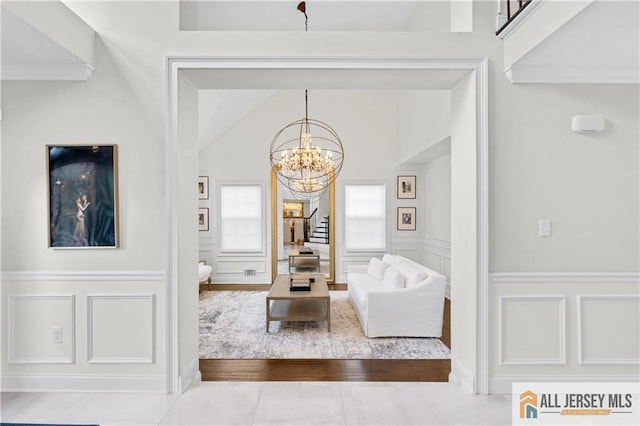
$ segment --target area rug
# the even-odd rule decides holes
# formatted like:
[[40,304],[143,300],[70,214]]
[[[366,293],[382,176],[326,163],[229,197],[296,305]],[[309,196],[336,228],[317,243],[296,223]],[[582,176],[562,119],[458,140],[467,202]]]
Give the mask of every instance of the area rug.
[[199,355],[201,359],[312,359],[316,358],[333,359],[450,359],[450,350],[438,338],[367,338],[364,334],[346,291],[331,291],[331,332],[327,331],[326,321],[292,322],[270,322],[270,332],[266,334],[265,309],[266,291],[209,291],[200,293],[199,306],[199,320],[200,338]]

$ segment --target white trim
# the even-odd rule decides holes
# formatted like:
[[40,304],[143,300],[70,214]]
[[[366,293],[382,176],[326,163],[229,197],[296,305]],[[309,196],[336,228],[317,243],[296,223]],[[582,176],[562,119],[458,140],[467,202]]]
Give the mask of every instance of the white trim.
[[191,360],[191,361],[181,374],[179,379],[179,383],[180,393],[184,393],[192,383],[199,383],[201,380],[201,374],[199,370],[199,358],[197,357]]
[[[155,357],[155,343],[156,325],[155,326],[156,313],[155,294],[92,294],[87,296],[86,302],[87,308],[87,336],[86,343],[87,363],[92,364],[150,364],[154,363]],[[141,357],[95,357],[93,351],[93,302],[100,299],[104,300],[113,299],[127,300],[142,299],[147,299],[150,303],[151,312],[150,313],[151,318],[149,319],[151,327],[148,338],[149,342],[147,349],[149,355]]]
[[[526,8],[521,11],[518,15],[497,37],[504,40],[508,39],[535,11],[537,11],[540,6],[548,0],[533,0]],[[499,9],[498,18],[497,18],[499,25],[496,29],[496,31],[500,29],[503,23],[507,21],[507,17],[506,10]],[[500,23],[501,18],[504,22]]]
[[2,64],[2,81],[89,81],[95,69],[90,65],[83,63],[65,64],[61,63],[57,64]]
[[447,250],[451,251],[451,241],[442,240],[430,238],[426,238],[424,242],[425,246]]
[[596,300],[612,300],[616,299],[620,300],[631,299],[640,299],[640,295],[634,294],[636,295],[578,295],[576,303],[577,305],[577,327],[578,363],[583,365],[586,364],[613,364],[617,365],[622,364],[640,364],[640,358],[592,358],[590,359],[585,356],[584,350],[583,327],[583,300],[589,299]]
[[[498,330],[498,361],[499,365],[549,365],[566,364],[566,350],[567,346],[566,333],[567,326],[566,319],[566,297],[555,295],[520,295],[518,296],[501,296],[499,299]],[[558,345],[559,351],[558,357],[545,359],[543,358],[535,358],[507,359],[505,358],[503,342],[505,339],[503,325],[508,319],[504,317],[504,305],[507,300],[518,301],[523,301],[542,300],[546,301],[551,300],[560,301],[558,313],[559,315],[559,324],[560,329]]]
[[52,374],[7,374],[1,376],[2,392],[91,392],[124,393],[165,393],[165,378],[161,376],[109,375]]
[[511,65],[504,70],[505,75],[511,83],[530,84],[542,83],[547,84],[636,84],[640,83],[640,70],[637,68],[632,68],[612,67],[608,68],[600,67],[570,67],[526,65]]
[[476,107],[477,173],[476,181],[477,189],[477,242],[477,255],[476,275],[478,292],[476,300],[477,312],[477,329],[476,342],[477,364],[476,374],[478,387],[474,388],[475,392],[482,394],[489,394],[489,351],[488,342],[490,330],[489,325],[489,287],[488,283],[489,267],[489,150],[488,83],[488,59],[484,58],[480,63],[475,66]]
[[549,383],[582,383],[580,382],[614,383],[618,382],[627,383],[638,383],[638,375],[605,375],[600,374],[596,375],[503,375],[493,376],[490,381],[490,394],[504,394],[508,395],[512,393],[512,383],[530,383],[534,382]]
[[449,383],[456,384],[460,384],[471,393],[473,394],[477,393],[476,386],[476,379],[471,371],[463,364],[454,357],[451,357],[451,371],[449,375]]
[[491,284],[555,283],[590,283],[594,282],[601,283],[619,283],[640,284],[640,273],[634,272],[622,273],[582,272],[550,273],[544,272],[512,273],[493,273],[489,274],[489,279]]
[[[11,364],[75,364],[76,342],[76,318],[75,314],[76,308],[75,299],[75,295],[9,295],[7,305],[8,355],[9,358],[7,362]],[[49,301],[56,300],[68,300],[70,303],[70,330],[65,333],[67,339],[71,339],[70,347],[70,355],[66,357],[16,357],[15,353],[14,328],[14,301],[18,299],[23,300],[45,300]]]
[[165,271],[2,271],[0,276],[3,281],[101,281],[164,281],[166,277]]
[[488,58],[482,58],[367,57],[211,57],[176,56],[167,58],[167,105],[168,111],[165,167],[167,234],[167,297],[168,391],[179,392],[179,331],[180,315],[178,301],[178,270],[179,266],[178,203],[180,191],[177,178],[179,170],[178,107],[178,72],[182,69],[241,69],[268,70],[288,69],[357,70],[466,70],[474,73],[476,97],[476,131],[477,147],[476,160],[478,164],[476,181],[477,189],[477,265],[476,276],[478,285],[476,353],[477,363],[477,377],[480,393],[487,394],[489,381],[488,330],[488,207],[489,200],[488,184]]

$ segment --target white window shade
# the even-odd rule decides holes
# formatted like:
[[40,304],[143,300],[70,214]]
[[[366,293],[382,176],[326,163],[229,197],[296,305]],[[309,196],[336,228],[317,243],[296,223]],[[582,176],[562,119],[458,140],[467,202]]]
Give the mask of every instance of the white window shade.
[[221,251],[261,251],[263,247],[263,226],[262,189],[261,185],[221,185],[220,189]]
[[386,250],[386,219],[385,184],[371,184],[363,185],[351,184],[345,186],[345,250]]

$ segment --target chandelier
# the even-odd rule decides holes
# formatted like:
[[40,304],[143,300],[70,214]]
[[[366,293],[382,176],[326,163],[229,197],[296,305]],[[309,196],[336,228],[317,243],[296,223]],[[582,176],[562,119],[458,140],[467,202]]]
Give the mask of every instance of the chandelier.
[[[305,118],[293,122],[281,129],[272,140],[270,151],[270,159],[272,167],[280,182],[290,190],[293,196],[301,198],[314,198],[322,196],[339,173],[342,167],[344,153],[341,141],[337,133],[327,124],[321,121],[309,118],[308,111],[308,90],[305,90]],[[305,28],[307,28],[307,18],[305,2],[301,2],[297,7],[305,16]]]

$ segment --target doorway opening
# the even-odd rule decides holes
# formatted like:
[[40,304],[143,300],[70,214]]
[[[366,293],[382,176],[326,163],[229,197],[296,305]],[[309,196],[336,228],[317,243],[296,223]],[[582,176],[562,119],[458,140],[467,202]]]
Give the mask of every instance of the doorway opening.
[[[373,75],[380,73],[379,85],[388,77],[393,76],[393,81],[401,81],[403,73],[414,73],[417,69],[423,72],[421,80],[429,81],[424,75],[435,72],[472,74],[473,91],[472,96],[474,128],[469,130],[474,147],[469,178],[461,183],[465,187],[464,196],[473,198],[476,208],[468,214],[472,216],[459,218],[468,223],[473,219],[473,226],[465,230],[466,235],[453,235],[451,244],[455,246],[456,238],[465,237],[463,245],[471,245],[461,256],[457,265],[452,265],[452,273],[458,268],[469,271],[459,284],[467,296],[452,306],[452,321],[454,337],[459,331],[462,340],[478,342],[470,353],[467,345],[461,345],[460,359],[456,360],[455,337],[452,343],[453,354],[452,373],[463,383],[478,382],[478,388],[471,390],[484,393],[486,378],[486,308],[487,254],[486,236],[487,220],[487,162],[486,153],[487,147],[486,60],[438,60],[414,59],[402,60],[383,58],[364,61],[352,58],[323,59],[317,62],[295,59],[280,59],[178,58],[169,60],[169,139],[167,145],[167,183],[168,193],[167,214],[169,218],[168,247],[168,303],[170,308],[168,317],[170,350],[169,357],[169,386],[172,391],[181,391],[198,375],[197,360],[198,338],[191,330],[196,329],[192,312],[187,312],[197,301],[178,303],[188,297],[189,289],[177,285],[183,278],[190,279],[183,256],[186,254],[178,236],[182,228],[187,226],[186,215],[178,206],[183,192],[179,183],[181,168],[179,152],[193,150],[183,143],[179,131],[181,114],[178,100],[180,73],[187,70],[196,72],[196,80],[214,71],[213,81],[223,81],[223,74],[238,70],[269,74],[284,67],[298,72],[303,78],[298,82],[307,83],[315,72],[343,72],[347,74],[358,72]],[[197,262],[198,254],[195,250],[191,256]]]

